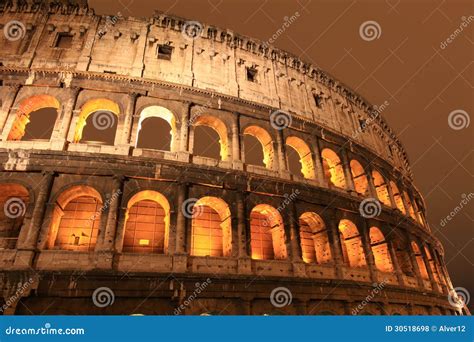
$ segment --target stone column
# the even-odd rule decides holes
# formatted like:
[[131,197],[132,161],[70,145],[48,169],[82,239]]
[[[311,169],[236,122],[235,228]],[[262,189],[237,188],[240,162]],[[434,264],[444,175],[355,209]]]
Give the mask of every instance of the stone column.
[[369,189],[369,193],[372,198],[377,199],[378,199],[377,191],[375,186],[374,181],[372,174],[372,171],[369,167],[365,172],[368,182]]
[[178,153],[179,160],[185,162],[189,162],[190,158],[190,154],[188,142],[189,134],[189,128],[192,123],[193,118],[191,118],[191,110],[192,106],[191,103],[188,103],[188,108],[182,112],[179,141],[180,143]]
[[414,249],[413,248],[411,243],[413,239],[410,233],[408,233],[407,236],[409,248],[409,253],[411,264],[412,262],[413,269],[415,273],[419,287],[424,288],[424,281],[422,277],[421,276],[421,272],[419,268]]
[[116,234],[119,205],[121,202],[121,197],[123,190],[124,176],[118,176],[113,178],[113,183],[112,192],[107,200],[103,205],[102,211],[106,207],[104,206],[108,206],[108,210],[106,227],[102,243],[97,245],[96,250],[107,251],[114,252],[114,243]]
[[377,271],[376,264],[375,266],[375,261],[370,244],[369,230],[367,224],[363,219],[361,222],[361,235],[360,233],[362,245],[366,259],[367,265],[370,273],[371,281],[374,282],[378,282]]
[[347,151],[345,149],[341,149],[341,160],[344,172],[344,176],[345,176],[347,190],[351,192],[355,192],[355,188],[354,181],[352,175],[352,173],[350,167],[350,163],[347,155]]
[[234,169],[243,170],[243,163],[241,157],[241,151],[240,126],[239,124],[240,114],[236,112],[232,113],[234,114],[232,124],[232,153],[233,167]]
[[118,146],[122,149],[124,153],[128,154],[129,153],[131,141],[130,142],[131,136],[132,120],[134,116],[135,112],[135,108],[137,97],[138,99],[139,94],[135,93],[131,93],[127,95],[127,98],[125,112],[119,114],[119,118],[123,116],[123,120],[121,123],[119,119],[119,123],[117,127],[117,133],[115,139],[114,145]]
[[396,202],[394,196],[392,187],[390,183],[390,180],[386,180],[387,187],[390,200],[391,204],[392,204],[392,208],[397,208]]
[[184,183],[179,183],[178,188],[177,198],[176,213],[177,217],[176,218],[176,254],[186,254],[186,218],[183,211],[183,204],[186,199],[188,190],[188,184]]
[[237,191],[237,231],[238,241],[237,245],[238,251],[238,270],[239,274],[251,274],[251,260],[250,255],[249,244],[250,236],[248,226],[248,220],[246,206],[246,195],[244,191]]
[[328,230],[328,238],[330,246],[332,256],[336,270],[336,274],[338,278],[342,278],[343,273],[342,272],[342,267],[345,266],[339,232],[337,219],[335,215],[331,215],[326,218],[325,222]]
[[290,209],[287,213],[287,220],[289,228],[289,245],[291,253],[290,254],[290,259],[293,265],[293,272],[295,276],[302,277],[306,277],[306,268],[302,258],[302,252],[301,248],[300,237],[298,233],[299,229],[298,226],[298,222],[296,206],[293,201],[288,209]]
[[409,207],[404,194],[405,190],[404,186],[400,186],[400,185],[398,186],[400,194],[399,192],[399,194],[401,197],[403,204],[403,205],[405,209],[405,214],[407,217],[411,217],[410,214]]
[[277,151],[279,170],[278,170],[280,174],[283,178],[289,178],[289,173],[286,160],[285,148],[284,144],[283,131],[281,130],[276,130],[277,147]]
[[395,275],[396,273],[398,283],[400,286],[404,286],[403,275],[398,259],[392,240],[387,240],[389,241],[386,241],[392,263],[394,269]]
[[421,254],[426,267],[429,279],[432,286],[432,291],[439,291],[438,285],[435,279],[428,256],[426,252],[425,245],[424,243],[419,243],[421,251]]
[[314,140],[313,138],[311,142],[311,147],[312,147],[315,166],[315,171],[316,179],[317,181],[319,186],[324,187],[327,185],[324,179],[324,173],[323,169],[321,156],[321,152],[319,146],[318,140],[317,136]]
[[1,130],[0,132],[2,136],[8,136],[3,131],[8,118],[10,112],[17,96],[20,89],[20,85],[14,85],[10,86],[3,87],[8,90],[2,93],[2,106],[0,109],[0,126]]
[[70,127],[72,121],[73,113],[77,100],[79,94],[82,88],[74,87],[68,88],[68,101],[64,105],[59,116],[58,125],[53,132],[51,140],[53,149],[60,150],[64,150],[67,138]]

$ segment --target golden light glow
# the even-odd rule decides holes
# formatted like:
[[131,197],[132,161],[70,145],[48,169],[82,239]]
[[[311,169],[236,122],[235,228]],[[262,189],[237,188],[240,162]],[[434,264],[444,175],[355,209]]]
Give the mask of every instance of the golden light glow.
[[372,170],[372,175],[376,191],[377,197],[382,203],[388,206],[392,206],[392,203],[391,203],[387,185],[384,178],[378,171],[374,170],[373,172]]
[[344,173],[343,166],[340,159],[336,153],[330,149],[326,148],[321,153],[323,165],[324,172],[327,179],[335,186],[341,188],[346,188],[346,185]]
[[359,194],[363,195],[367,194],[368,190],[368,182],[367,177],[365,173],[365,171],[361,164],[356,160],[351,160],[350,163],[351,172],[354,184],[355,190]]
[[176,145],[177,139],[176,140],[177,134],[176,120],[174,115],[171,111],[166,108],[159,106],[149,106],[141,111],[138,126],[135,142],[135,146],[137,146],[138,141],[143,122],[147,119],[153,117],[160,118],[164,120],[169,124],[171,128],[170,134],[171,136],[170,149],[171,152],[176,151],[177,147]]
[[273,169],[274,159],[274,153],[273,142],[271,137],[269,133],[264,129],[258,126],[253,125],[245,128],[243,134],[247,134],[255,137],[260,143],[262,147],[263,151],[264,158],[263,163],[267,169]]
[[149,246],[150,242],[150,240],[146,239],[139,239],[139,245],[142,246]]
[[412,241],[411,243],[415,256],[421,276],[423,279],[428,280],[429,278],[426,266],[420,249],[418,245],[415,241]]
[[298,154],[300,159],[301,167],[301,171],[304,177],[304,178],[313,179],[315,178],[315,169],[311,151],[307,144],[301,139],[293,136],[286,138],[286,144],[294,149]]
[[306,212],[301,215],[299,219],[300,237],[303,261],[307,263],[315,263],[322,264],[331,261],[331,254],[329,242],[325,225],[320,216],[313,212]]
[[351,221],[346,219],[342,219],[339,223],[339,226],[338,226],[340,234],[341,245],[343,252],[343,256],[346,263],[351,267],[359,267],[366,266],[366,262],[365,255],[362,245],[362,241],[358,230],[356,225]]
[[194,122],[194,126],[206,126],[211,128],[215,130],[219,136],[220,154],[221,160],[226,161],[230,159],[229,152],[229,148],[228,135],[227,128],[223,121],[213,116],[205,115],[200,115]]
[[378,227],[371,227],[369,232],[371,249],[375,260],[375,264],[378,270],[385,272],[393,272],[393,266],[390,254],[387,243],[386,243],[384,235]]
[[403,213],[404,214],[406,214],[406,212],[401,195],[399,190],[396,184],[392,181],[390,181],[390,187],[391,185],[393,195],[397,209]]
[[405,198],[406,203],[407,203],[409,215],[415,220],[417,219],[415,213],[413,206],[409,197],[407,193],[408,192],[404,192],[403,194]]

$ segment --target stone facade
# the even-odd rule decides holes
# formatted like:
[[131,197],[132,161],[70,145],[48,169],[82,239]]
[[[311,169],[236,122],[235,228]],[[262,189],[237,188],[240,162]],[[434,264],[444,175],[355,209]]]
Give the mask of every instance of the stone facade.
[[[373,106],[322,71],[288,54],[243,36],[208,25],[198,26],[198,37],[185,35],[186,20],[158,13],[147,19],[96,16],[83,0],[73,4],[8,1],[0,5],[0,25],[5,29],[15,20],[22,24],[21,40],[1,36],[0,67],[1,90],[0,188],[3,207],[13,198],[22,200],[22,216],[2,218],[2,238],[0,260],[5,314],[172,314],[186,302],[180,314],[462,314],[447,302],[452,285],[444,263],[444,250],[426,223],[424,201],[413,183],[408,160],[401,144]],[[135,197],[158,202],[165,214],[163,253],[124,252]],[[195,249],[197,219],[182,209],[190,199],[214,212],[231,214],[221,220],[223,245],[217,255],[200,255]],[[87,246],[66,242],[67,248],[57,242],[64,232],[68,206],[80,197],[96,201],[97,209]],[[167,151],[140,147],[137,143],[144,120],[156,116],[170,123],[171,139]],[[117,127],[113,144],[104,144],[82,140],[89,118],[98,110],[107,110]],[[23,139],[32,112],[43,108],[55,108],[58,115],[49,139]],[[199,125],[212,128],[219,135],[220,153],[217,159],[193,153]],[[265,165],[250,165],[243,137],[254,136],[261,144]],[[273,288],[284,285],[292,294],[292,304],[278,309],[268,300]],[[100,308],[90,298],[98,287],[113,289],[115,304]],[[265,234],[267,228],[254,226],[262,217],[270,222],[273,247],[258,245],[254,238],[258,229]],[[301,175],[290,171],[289,148],[298,152],[302,170]],[[376,215],[368,215],[361,211],[367,199],[375,203]],[[186,300],[206,278],[211,283],[191,301]],[[287,120],[282,130],[274,121],[275,114]],[[257,246],[272,257],[256,257]],[[29,283],[26,290],[18,291],[18,284]],[[65,37],[69,41],[66,48],[59,41]],[[384,288],[372,294],[378,285]]]

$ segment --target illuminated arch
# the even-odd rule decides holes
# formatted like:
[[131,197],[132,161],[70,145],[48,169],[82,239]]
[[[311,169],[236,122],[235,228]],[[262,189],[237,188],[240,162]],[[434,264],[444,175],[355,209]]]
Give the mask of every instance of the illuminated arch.
[[245,135],[250,135],[256,138],[260,143],[262,147],[264,159],[263,162],[267,169],[273,169],[274,159],[274,154],[273,141],[269,133],[264,129],[258,126],[253,125],[246,127],[243,133]]
[[402,197],[401,196],[400,192],[396,184],[392,181],[390,181],[390,184],[392,191],[394,199],[397,209],[403,213],[404,214],[406,214],[405,206],[404,206]]
[[392,241],[398,263],[403,274],[410,276],[415,276],[409,252],[410,251],[410,247],[408,239],[406,238],[404,234],[396,230],[393,231],[394,237],[391,241]]
[[407,192],[405,191],[403,194],[405,198],[405,202],[406,202],[408,208],[408,212],[410,216],[411,217],[415,220],[417,220],[414,209],[409,196]]
[[301,215],[299,219],[300,237],[303,261],[310,263],[314,263],[323,264],[331,261],[331,254],[327,231],[324,222],[320,216],[313,212],[306,212]]
[[111,112],[116,116],[105,118],[111,122],[114,120],[118,120],[118,116],[120,115],[120,109],[118,104],[108,99],[100,98],[87,101],[82,107],[76,124],[74,137],[72,142],[77,143],[81,141],[84,129],[86,125],[86,121],[90,115],[96,112]]
[[415,241],[411,241],[412,250],[415,256],[421,276],[423,279],[428,280],[429,278],[428,273],[422,254],[420,249],[418,245]]
[[361,237],[358,230],[357,226],[351,221],[346,219],[342,219],[339,223],[338,227],[340,235],[341,244],[343,252],[344,261],[351,267],[359,267],[366,266],[366,261],[365,254],[363,249]]
[[102,199],[100,195],[94,188],[83,185],[77,185],[69,188],[62,192],[57,199],[53,210],[53,214],[47,248],[52,249],[61,249],[79,251],[93,251],[96,244],[102,211]]
[[322,158],[324,172],[326,177],[330,182],[332,184],[337,187],[342,188],[346,188],[346,184],[344,174],[343,166],[341,161],[338,155],[330,149],[326,148],[323,149],[321,154]]
[[222,199],[215,197],[208,196],[200,198],[194,205],[193,210],[192,224],[191,255],[198,256],[223,256],[227,257],[231,256],[232,248],[231,212],[226,202]]
[[351,173],[355,189],[356,192],[362,195],[366,195],[368,191],[368,180],[364,169],[360,163],[356,160],[354,159],[350,161],[350,163]]
[[28,190],[22,185],[14,183],[0,183],[0,250],[7,249],[15,249],[20,232],[23,225],[25,216],[30,200]]
[[170,206],[168,201],[165,196],[158,192],[150,190],[145,190],[137,193],[128,201],[125,219],[125,224],[123,244],[122,252],[143,253],[152,253],[163,254],[168,253],[170,215]]
[[251,249],[252,259],[268,260],[275,259],[287,259],[287,251],[285,243],[285,235],[283,221],[278,211],[272,206],[264,204],[258,204],[252,210],[250,216]]
[[374,170],[372,172],[372,177],[374,182],[374,186],[376,191],[377,198],[384,204],[388,206],[392,206],[392,204],[390,200],[390,196],[388,191],[388,187],[384,178],[378,171]]
[[28,98],[22,101],[19,105],[14,122],[7,138],[8,141],[15,140],[21,140],[25,134],[25,130],[27,125],[30,121],[30,115],[31,113],[44,108],[55,108],[56,112],[60,107],[60,103],[55,97],[48,95],[36,95]]
[[[206,126],[211,128],[215,130],[219,137],[220,152],[220,156],[221,160],[225,161],[229,159],[229,151],[228,132],[227,128],[223,121],[216,117],[208,115],[199,115],[194,122],[194,127],[202,126]],[[194,145],[196,142],[194,140]]]
[[394,268],[388,247],[388,245],[383,234],[379,228],[375,227],[371,227],[369,231],[370,241],[371,250],[375,260],[375,264],[378,270],[385,272],[393,272]]
[[[175,115],[168,109],[163,106],[150,106],[143,109],[140,114],[140,118],[138,124],[137,132],[136,136],[135,147],[139,147],[138,144],[142,127],[144,121],[151,118],[158,118],[162,119],[168,123],[170,127],[170,151],[172,152],[176,151],[177,147],[176,145],[177,141],[177,128]],[[162,139],[167,137],[157,137],[157,139]]]
[[307,144],[301,139],[295,136],[291,136],[286,139],[286,144],[294,149],[298,153],[300,160],[301,167],[301,171],[304,177],[308,179],[315,179],[315,169],[311,151]]
[[429,266],[431,270],[436,283],[440,284],[441,282],[440,274],[438,271],[437,265],[433,256],[433,255],[430,250],[427,246],[424,246],[426,256],[427,256]]

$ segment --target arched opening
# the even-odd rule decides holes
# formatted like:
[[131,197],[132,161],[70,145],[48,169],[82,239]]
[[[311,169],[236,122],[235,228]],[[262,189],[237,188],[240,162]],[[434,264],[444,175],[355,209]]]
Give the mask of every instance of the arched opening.
[[24,219],[29,202],[29,194],[27,189],[22,185],[11,183],[0,184],[0,203],[2,210],[0,210],[0,250],[7,249],[15,249],[20,232],[24,222]]
[[150,106],[141,111],[138,124],[136,144],[134,145],[138,148],[152,149],[168,151],[174,151],[176,150],[175,146],[177,134],[176,121],[174,114],[169,110],[160,106]]
[[[286,139],[286,144],[292,149],[287,149],[288,153],[289,165],[290,172],[295,175],[303,175],[304,178],[311,179],[315,179],[315,171],[314,164],[311,151],[307,144],[301,139],[293,136]],[[290,157],[291,150],[295,150],[299,158],[298,157],[299,164],[291,162]],[[298,164],[300,166],[298,169]]]
[[376,191],[377,198],[384,204],[388,206],[392,206],[390,199],[390,197],[387,185],[384,178],[378,171],[374,170],[373,172],[372,170],[372,177],[374,182],[374,186]]
[[221,160],[225,161],[229,159],[228,135],[226,126],[221,120],[215,117],[206,115],[201,115],[194,121],[193,138],[193,155]]
[[107,145],[114,145],[115,138],[120,110],[118,104],[108,99],[95,99],[87,102],[83,105],[75,128],[74,143],[95,143]]
[[366,261],[362,243],[361,237],[358,230],[356,225],[351,221],[346,219],[342,219],[339,223],[339,227],[340,239],[345,263],[351,267],[359,267],[366,266]]
[[306,212],[301,215],[299,219],[300,237],[303,261],[307,263],[312,263],[323,264],[331,261],[331,252],[326,227],[321,217],[313,212]]
[[379,228],[375,227],[371,227],[369,232],[371,249],[375,260],[375,264],[378,270],[385,272],[393,272],[393,266],[390,254],[387,243],[383,234]]
[[351,174],[352,176],[355,189],[356,192],[362,195],[366,195],[368,192],[368,182],[367,177],[365,173],[365,171],[361,164],[356,160],[352,159],[350,162]]
[[250,216],[251,246],[251,251],[252,259],[264,260],[281,259],[287,259],[287,252],[285,242],[285,237],[283,221],[278,211],[274,208],[265,204],[259,204],[252,209]]
[[416,217],[414,209],[409,196],[407,192],[404,192],[405,201],[407,205],[408,209],[408,212],[411,218],[414,218],[412,219],[416,220]]
[[[274,157],[273,141],[269,133],[264,129],[258,126],[249,126],[243,131],[244,137],[244,154],[245,163],[260,166],[263,164],[267,169],[273,169]],[[255,139],[251,139],[247,138],[247,136],[251,136]],[[259,143],[258,146],[255,142],[256,138]],[[261,162],[259,158],[263,155],[263,159]]]
[[346,188],[346,184],[344,174],[343,166],[341,161],[337,154],[329,148],[324,148],[321,154],[324,173],[326,178],[330,183],[336,187],[341,188]]
[[403,202],[400,192],[396,184],[392,181],[390,181],[390,185],[392,190],[393,196],[397,209],[404,214],[406,214],[405,208]]
[[393,244],[398,263],[403,274],[407,276],[413,277],[415,275],[414,272],[413,267],[409,253],[410,248],[409,243],[404,234],[394,231],[394,238],[391,240]]
[[48,249],[59,249],[77,251],[93,251],[95,247],[97,239],[102,211],[102,200],[100,194],[93,188],[86,186],[74,186],[64,191],[58,198],[55,204],[48,243]]
[[125,224],[123,246],[122,252],[139,253],[150,253],[165,254],[168,250],[170,207],[166,198],[158,192],[149,190],[145,190],[134,195],[128,202],[125,220]]
[[232,248],[232,240],[231,215],[230,210],[226,202],[219,198],[206,196],[201,198],[194,204],[192,222],[191,255],[196,256],[202,256],[227,257],[231,256]]
[[7,138],[8,141],[17,140],[21,140],[28,141],[40,139],[41,140],[49,140],[52,134],[60,105],[59,101],[55,98],[49,95],[36,95],[23,100],[19,105],[14,122]]
[[427,257],[429,265],[436,283],[440,284],[440,275],[438,271],[437,266],[430,250],[426,245],[424,248],[425,249],[425,253]]
[[415,241],[410,242],[412,246],[412,250],[415,256],[421,276],[423,279],[428,280],[429,278],[426,266],[420,249],[418,245]]
[[425,217],[423,210],[423,207],[421,203],[421,200],[417,199],[415,199],[414,204],[415,204],[415,208],[417,212],[418,221],[422,226],[427,227],[427,225]]

